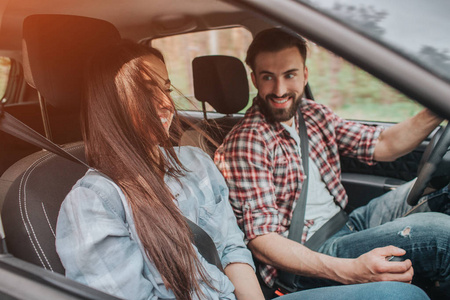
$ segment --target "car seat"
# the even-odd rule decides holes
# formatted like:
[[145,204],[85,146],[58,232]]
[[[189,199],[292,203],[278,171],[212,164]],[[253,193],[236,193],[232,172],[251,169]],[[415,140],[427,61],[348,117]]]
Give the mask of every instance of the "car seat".
[[[52,271],[64,274],[64,269],[55,250],[55,228],[60,206],[65,196],[78,179],[82,177],[86,171],[86,167],[46,151],[40,151],[24,158],[13,165],[0,177],[0,204],[2,204],[2,219],[5,231],[8,252],[21,259]],[[23,34],[23,60],[25,77],[28,83],[36,88],[49,104],[62,110],[67,110],[78,114],[81,96],[82,69],[86,58],[99,47],[104,47],[120,40],[120,34],[111,23],[101,20],[84,17],[64,15],[33,15],[24,19]],[[63,147],[78,158],[84,160],[84,142],[76,142]]]
[[[241,118],[232,116],[245,108],[248,103],[249,97],[249,88],[246,70],[242,62],[235,57],[219,55],[204,56],[197,57],[192,61],[193,74],[194,92],[195,98],[202,103],[204,119],[199,122],[193,123],[182,135],[179,142],[180,146],[188,145],[198,147],[207,153],[212,157],[216,149],[222,142],[226,135],[239,120]],[[207,119],[206,103],[212,106],[217,112],[226,115],[219,118]]]

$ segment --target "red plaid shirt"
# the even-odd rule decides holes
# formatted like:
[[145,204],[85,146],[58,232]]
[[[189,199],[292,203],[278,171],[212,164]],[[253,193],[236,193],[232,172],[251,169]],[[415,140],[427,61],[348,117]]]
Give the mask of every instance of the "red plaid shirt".
[[[280,123],[268,123],[255,98],[253,105],[238,124],[227,136],[215,155],[215,162],[227,181],[230,192],[230,200],[239,225],[243,231],[247,242],[258,236],[275,232],[287,237],[294,206],[299,196],[305,176],[300,155],[295,141]],[[347,203],[347,196],[341,181],[340,155],[354,157],[369,164],[373,164],[373,154],[376,142],[382,128],[367,126],[341,119],[325,106],[310,100],[302,99],[301,108],[306,124],[309,140],[309,155],[319,169],[322,179],[333,197],[336,204],[344,208]],[[268,265],[260,265],[260,272],[267,285],[272,286],[277,274],[276,269]],[[303,242],[305,241],[308,230],[315,220],[305,220],[305,226],[303,230]]]

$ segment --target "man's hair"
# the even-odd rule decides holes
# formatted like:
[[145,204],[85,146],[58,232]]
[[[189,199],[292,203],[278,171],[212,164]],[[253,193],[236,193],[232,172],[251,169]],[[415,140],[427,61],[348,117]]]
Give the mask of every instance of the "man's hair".
[[306,62],[307,50],[307,44],[306,40],[299,35],[295,36],[281,29],[277,28],[270,28],[272,29],[263,30],[257,34],[249,47],[247,51],[247,56],[245,61],[250,68],[254,71],[255,69],[255,59],[258,54],[262,52],[277,52],[286,49],[286,48],[297,47],[303,59],[304,64]]

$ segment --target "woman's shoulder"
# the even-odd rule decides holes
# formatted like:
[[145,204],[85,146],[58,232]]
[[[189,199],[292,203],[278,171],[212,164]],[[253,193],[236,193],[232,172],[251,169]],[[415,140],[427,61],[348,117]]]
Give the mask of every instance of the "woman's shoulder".
[[209,155],[199,148],[198,147],[190,146],[180,146],[174,148],[179,160],[181,161],[183,165],[190,165],[194,163],[199,163],[212,162],[212,160]]
[[[112,208],[116,211],[121,211],[122,204],[121,198],[124,197],[119,187],[114,182],[112,179],[96,170],[89,169],[83,177],[78,180],[66,197],[64,202],[77,201],[80,205],[84,205],[81,203],[89,203],[93,200],[92,197],[97,198],[106,205]],[[82,200],[86,197],[85,201]]]
[[91,189],[95,191],[96,190],[108,191],[112,192],[116,190],[116,184],[107,176],[94,169],[89,169],[82,178],[80,178],[73,188],[81,187]]

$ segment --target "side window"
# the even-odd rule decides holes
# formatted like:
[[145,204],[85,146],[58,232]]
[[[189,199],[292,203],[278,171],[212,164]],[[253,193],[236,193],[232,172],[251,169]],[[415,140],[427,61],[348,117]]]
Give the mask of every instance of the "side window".
[[[250,32],[244,28],[240,27],[184,34],[152,40],[152,46],[160,50],[164,55],[167,65],[170,78],[172,83],[188,100],[174,92],[171,94],[179,110],[194,110],[201,111],[201,104],[195,99],[194,95],[192,73],[192,61],[196,56],[211,55],[225,55],[237,57],[244,62],[247,49],[252,40],[252,36]],[[247,68],[249,84],[250,84],[250,100],[256,95],[256,91],[252,85],[248,68]],[[213,108],[207,106],[207,111],[213,111]]]
[[8,83],[9,76],[11,68],[11,62],[9,58],[7,57],[0,57],[0,97],[1,101],[3,101]]
[[396,90],[385,84],[376,78],[332,53],[310,42],[308,46],[309,53],[306,64],[309,71],[309,81],[315,100],[328,106],[342,118],[356,120],[388,122],[400,122],[417,113],[422,107]]

